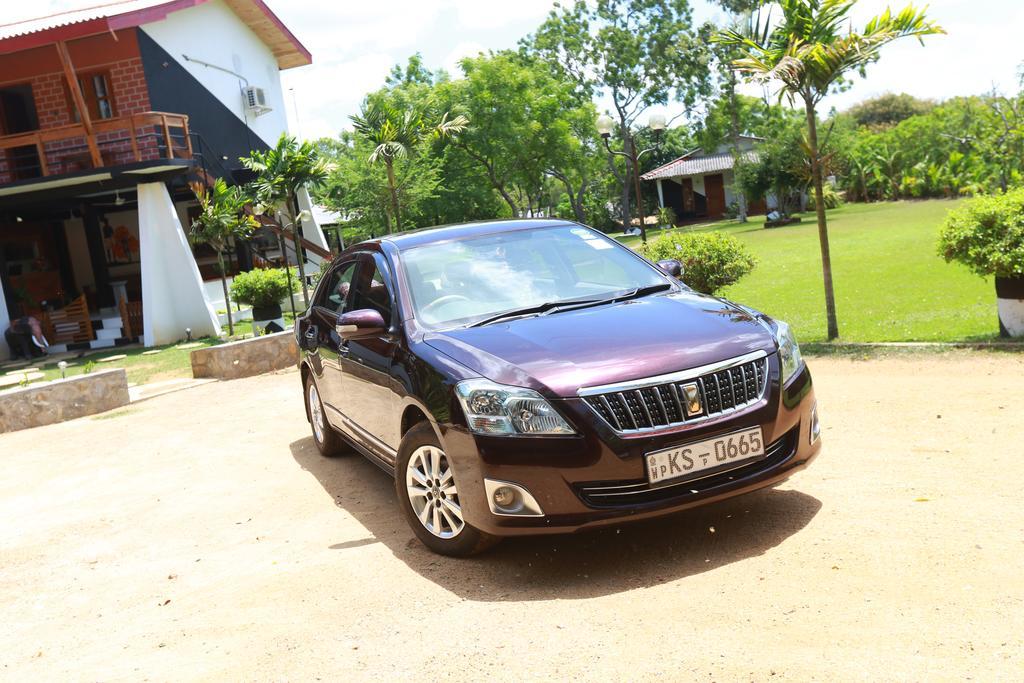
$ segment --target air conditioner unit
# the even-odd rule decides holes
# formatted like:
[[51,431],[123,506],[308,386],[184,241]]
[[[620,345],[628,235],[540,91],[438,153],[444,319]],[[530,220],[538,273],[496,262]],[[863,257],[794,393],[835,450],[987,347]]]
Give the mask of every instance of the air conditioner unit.
[[273,109],[269,106],[268,107],[265,92],[261,87],[250,86],[243,89],[244,104],[247,111],[257,117],[269,112]]

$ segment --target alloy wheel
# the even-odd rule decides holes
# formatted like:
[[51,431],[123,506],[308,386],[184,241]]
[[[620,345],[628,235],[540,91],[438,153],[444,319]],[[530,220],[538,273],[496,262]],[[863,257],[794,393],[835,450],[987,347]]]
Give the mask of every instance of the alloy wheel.
[[435,446],[418,447],[410,457],[406,472],[406,490],[413,511],[423,526],[433,535],[447,540],[458,536],[465,526],[452,470],[443,451]]
[[308,394],[308,401],[311,421],[315,439],[319,443],[323,443],[325,426],[323,412],[316,385],[311,381],[309,385]]

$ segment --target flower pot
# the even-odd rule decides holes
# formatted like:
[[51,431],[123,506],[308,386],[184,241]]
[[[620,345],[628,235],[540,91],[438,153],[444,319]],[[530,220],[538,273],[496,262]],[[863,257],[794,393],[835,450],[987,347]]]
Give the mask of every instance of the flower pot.
[[995,283],[997,298],[997,306],[1001,336],[1008,337],[1024,337],[1024,277],[1005,278],[995,277]]
[[282,317],[282,309],[279,303],[275,303],[267,306],[253,306],[252,313],[252,319],[258,321],[275,320]]

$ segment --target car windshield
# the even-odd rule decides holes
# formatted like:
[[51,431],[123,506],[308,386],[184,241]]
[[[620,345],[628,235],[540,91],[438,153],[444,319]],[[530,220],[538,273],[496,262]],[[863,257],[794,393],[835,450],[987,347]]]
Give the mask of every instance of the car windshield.
[[418,320],[432,327],[451,327],[470,324],[509,312],[560,302],[600,300],[654,285],[667,285],[665,277],[629,250],[596,231],[580,226],[560,226],[513,231],[414,247],[402,252],[402,261]]

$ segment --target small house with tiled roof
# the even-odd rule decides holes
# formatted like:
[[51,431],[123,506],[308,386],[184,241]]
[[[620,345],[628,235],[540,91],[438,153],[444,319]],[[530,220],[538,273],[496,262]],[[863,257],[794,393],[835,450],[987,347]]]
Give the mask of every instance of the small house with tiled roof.
[[[697,148],[641,176],[643,180],[656,182],[660,206],[673,208],[678,222],[682,223],[700,220],[715,220],[723,218],[731,205],[739,206],[745,199],[736,192],[733,172],[735,157],[732,144],[726,143],[711,151]],[[756,161],[757,155],[756,145],[763,139],[753,136],[739,136],[737,146],[740,157]],[[766,209],[766,198],[755,198],[746,202],[748,214],[753,215],[764,213]]]

